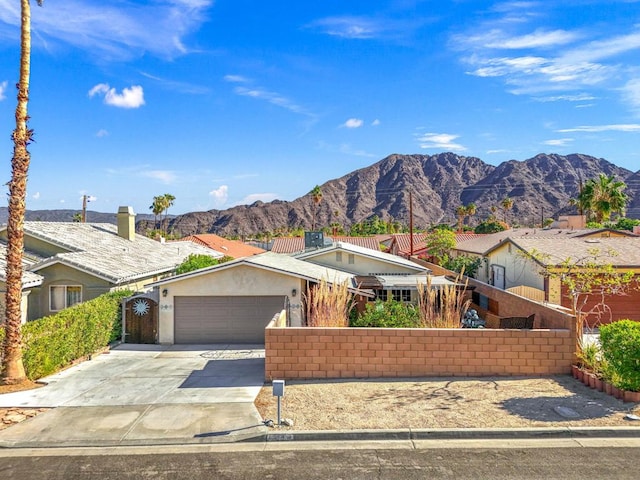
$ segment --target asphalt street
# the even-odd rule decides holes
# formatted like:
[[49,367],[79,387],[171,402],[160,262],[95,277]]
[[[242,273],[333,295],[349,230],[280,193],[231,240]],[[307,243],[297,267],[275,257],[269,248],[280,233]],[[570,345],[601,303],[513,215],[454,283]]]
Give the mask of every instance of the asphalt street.
[[60,480],[101,479],[221,479],[225,480],[278,479],[347,479],[351,480],[394,479],[528,479],[599,480],[607,478],[624,479],[637,479],[640,448],[638,439],[592,439],[581,445],[573,440],[544,440],[531,441],[483,442],[441,441],[429,444],[410,444],[403,442],[303,444],[299,442],[273,445],[253,444],[156,448],[141,447],[136,449],[122,447],[98,450],[42,449],[0,450],[0,468],[3,478]]

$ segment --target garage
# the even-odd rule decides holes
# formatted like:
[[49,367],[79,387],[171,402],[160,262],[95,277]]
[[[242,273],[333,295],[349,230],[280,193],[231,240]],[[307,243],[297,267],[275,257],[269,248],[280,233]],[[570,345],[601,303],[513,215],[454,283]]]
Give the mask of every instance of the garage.
[[285,305],[285,296],[175,296],[174,301],[174,342],[180,344],[229,343],[264,344],[264,330],[275,314],[283,309]]

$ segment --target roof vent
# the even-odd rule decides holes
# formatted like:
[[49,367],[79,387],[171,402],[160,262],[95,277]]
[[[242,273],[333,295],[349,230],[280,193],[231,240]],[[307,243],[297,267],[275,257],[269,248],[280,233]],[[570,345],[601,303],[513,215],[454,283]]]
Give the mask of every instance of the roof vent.
[[324,239],[323,232],[305,232],[305,238],[304,236],[305,242],[305,249],[320,248],[324,246]]

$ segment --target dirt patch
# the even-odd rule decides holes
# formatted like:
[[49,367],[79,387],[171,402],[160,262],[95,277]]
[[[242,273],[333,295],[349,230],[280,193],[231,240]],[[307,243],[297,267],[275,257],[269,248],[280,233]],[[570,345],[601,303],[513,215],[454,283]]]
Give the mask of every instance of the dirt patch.
[[[10,408],[0,408],[0,431],[16,424],[33,417],[50,409],[44,408],[30,408],[12,407]],[[45,385],[44,383],[35,382],[28,380],[15,384],[0,384],[0,394],[10,393],[39,388]]]
[[[441,378],[382,380],[287,382],[282,403],[282,417],[294,420],[293,430],[397,429],[404,428],[510,428],[584,426],[640,426],[640,421],[627,421],[624,416],[629,413],[640,414],[639,404],[623,403],[615,398],[587,387],[570,376],[559,376],[543,378],[516,378],[494,377],[472,378]],[[277,415],[276,399],[272,394],[272,388],[269,384],[262,389],[255,402],[257,409],[264,419],[275,419]]]

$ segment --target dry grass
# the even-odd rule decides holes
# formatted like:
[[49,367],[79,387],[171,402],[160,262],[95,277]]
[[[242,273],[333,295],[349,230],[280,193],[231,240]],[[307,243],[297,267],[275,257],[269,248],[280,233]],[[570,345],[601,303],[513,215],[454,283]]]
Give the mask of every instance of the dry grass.
[[[299,431],[324,430],[432,428],[509,428],[591,426],[640,426],[640,422],[630,422],[623,417],[634,410],[640,415],[640,405],[625,404],[606,394],[590,389],[568,375],[544,378],[436,378],[384,380],[289,382],[282,400],[282,417],[292,419],[295,425],[288,429]],[[269,386],[265,386],[256,400],[256,406],[264,419],[276,419],[276,401]],[[575,419],[564,418],[556,411],[558,407],[570,408],[580,415]]]
[[337,282],[330,284],[324,277],[318,284],[309,288],[308,293],[304,295],[304,301],[306,306],[307,318],[307,325],[310,327],[347,327],[349,322],[348,317],[353,304],[353,301],[346,281],[341,283]]
[[455,278],[455,285],[445,285],[437,289],[433,288],[431,275],[427,275],[427,285],[418,285],[419,299],[418,304],[421,324],[426,328],[460,328],[462,319],[470,304],[470,300],[464,300],[465,293],[468,283],[468,279],[464,280],[464,288],[457,287],[461,283],[462,273]]

